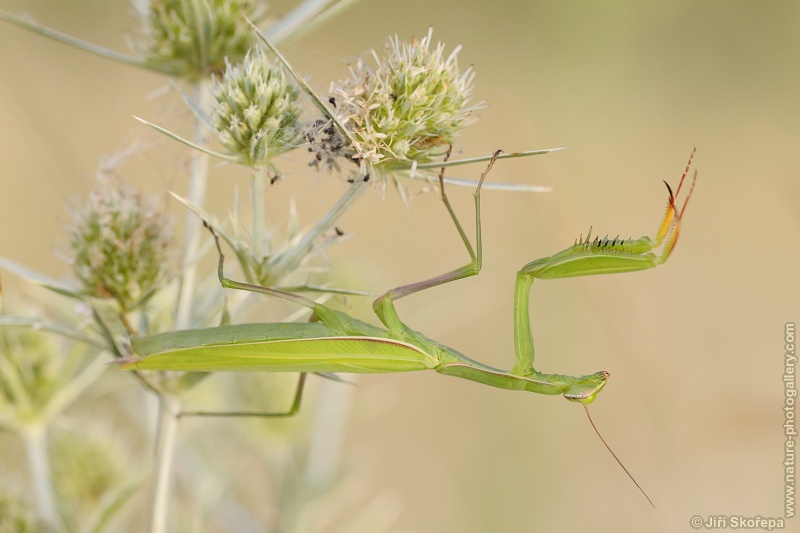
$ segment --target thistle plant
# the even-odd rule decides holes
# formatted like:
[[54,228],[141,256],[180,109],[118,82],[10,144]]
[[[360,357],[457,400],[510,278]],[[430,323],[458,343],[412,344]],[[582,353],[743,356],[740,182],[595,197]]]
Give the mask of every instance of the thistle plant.
[[130,454],[127,446],[113,431],[97,423],[89,423],[79,428],[59,428],[53,432],[50,449],[53,458],[52,467],[55,492],[59,495],[60,511],[66,523],[78,523],[82,517],[92,517],[91,523],[101,520],[99,509],[107,509],[122,502],[142,481],[130,468]]
[[432,47],[432,28],[425,37],[407,42],[401,41],[397,36],[389,39],[386,46],[387,56],[382,59],[372,52],[377,65],[373,68],[360,59],[351,68],[350,76],[332,85],[332,91],[336,96],[336,113],[349,128],[356,140],[353,146],[355,158],[367,161],[374,167],[389,170],[398,167],[397,163],[427,163],[444,156],[463,127],[475,120],[474,111],[483,107],[482,103],[469,105],[474,86],[474,72],[471,67],[461,72],[456,58],[461,47],[456,47],[449,55],[445,55],[445,44],[440,42]]
[[16,495],[9,492],[3,491],[0,495],[0,533],[42,533],[47,531],[47,528],[35,514],[31,508]]
[[203,80],[212,74],[220,74],[224,69],[226,61],[239,62],[253,44],[254,36],[246,22],[245,17],[257,23],[262,22],[266,11],[266,4],[250,0],[132,0],[141,20],[141,39],[134,41],[133,46],[139,51],[148,67],[175,77],[193,81]]
[[[330,97],[321,97],[278,51],[277,45],[299,37],[344,11],[354,0],[305,0],[285,17],[264,30],[252,25],[266,22],[264,3],[251,0],[154,0],[135,2],[142,27],[134,46],[137,57],[107,50],[1,11],[0,18],[70,45],[173,77],[195,118],[190,140],[153,123],[145,123],[192,148],[187,183],[175,197],[188,209],[182,246],[175,244],[161,200],[145,195],[105,168],[89,198],[72,205],[68,236],[73,282],[58,281],[0,257],[0,266],[52,292],[51,297],[69,302],[50,306],[61,311],[34,317],[0,315],[0,424],[24,437],[31,459],[29,470],[41,519],[51,531],[81,523],[86,531],[101,531],[109,516],[127,502],[136,484],[119,481],[122,465],[81,442],[72,442],[55,469],[50,466],[46,432],[67,406],[97,381],[109,357],[119,360],[132,356],[132,338],[157,332],[209,327],[245,319],[247,296],[224,294],[214,271],[197,267],[203,254],[201,222],[211,226],[233,250],[244,278],[253,283],[330,297],[338,292],[359,294],[354,290],[319,288],[329,282],[326,274],[311,280],[308,265],[320,267],[317,252],[337,239],[336,222],[376,181],[373,176],[394,179],[422,170],[487,159],[444,161],[463,127],[475,120],[472,69],[459,70],[456,48],[448,54],[444,43],[433,44],[431,31],[420,40],[388,39],[386,58],[374,53],[375,66],[358,60],[347,78],[333,84]],[[140,429],[140,437],[154,439],[155,458],[141,470],[151,472],[148,518],[150,533],[167,532],[171,515],[187,518],[182,505],[173,505],[172,486],[176,470],[187,486],[195,482],[201,470],[224,471],[227,457],[213,457],[214,465],[192,460],[192,448],[176,457],[179,419],[189,411],[190,393],[208,374],[131,372],[143,395],[152,393],[158,400],[156,431]],[[325,214],[303,232],[291,206],[286,232],[266,220],[265,196],[273,179],[283,175],[282,155],[297,150],[312,152],[312,166],[334,171],[350,184]],[[227,225],[204,207],[211,156],[240,165],[251,175],[250,203],[253,219],[249,229],[234,214]],[[336,464],[326,466],[327,475],[306,484],[279,476],[288,468],[278,465],[273,469],[281,484],[275,492],[293,495],[279,523],[304,523],[308,501],[318,500],[335,485]],[[87,468],[93,457],[105,457],[83,481],[96,481],[88,485],[63,483]],[[310,101],[321,114],[310,120],[303,119],[303,103]],[[322,441],[318,427],[296,429],[304,438]],[[62,495],[72,494],[72,502],[56,502],[54,485]],[[315,480],[304,464],[297,468],[302,479]],[[210,149],[214,134],[227,153]],[[92,505],[99,508],[92,519],[81,518]],[[146,402],[139,398],[133,411],[143,411]],[[116,484],[112,498],[101,489]],[[51,344],[54,335],[72,340]],[[131,530],[143,530],[142,524],[133,520]],[[341,423],[325,431],[340,433]]]
[[163,281],[175,261],[169,257],[174,248],[171,238],[170,220],[160,211],[157,198],[144,196],[130,186],[112,177],[101,175],[96,189],[91,192],[86,204],[79,204],[72,209],[72,223],[68,230],[73,272],[83,288],[83,293],[94,298],[112,298],[118,302],[123,311],[132,310],[146,302]]
[[25,329],[1,329],[0,334],[0,352],[3,356],[0,362],[0,374],[2,378],[0,390],[0,409],[2,425],[11,428],[40,423],[47,405],[58,388],[58,382],[66,376],[61,375],[53,339]]
[[221,143],[250,167],[262,166],[278,155],[295,147],[299,140],[300,125],[299,118],[301,110],[298,100],[298,90],[290,84],[281,68],[271,65],[261,48],[251,48],[241,63],[228,65],[222,78],[214,83],[212,90],[214,100],[211,121]]
[[25,446],[34,498],[43,526],[51,530],[59,528],[61,523],[57,511],[48,450],[48,431],[55,419],[98,378],[105,364],[84,344],[67,342],[31,329],[0,327],[0,428],[18,434]]

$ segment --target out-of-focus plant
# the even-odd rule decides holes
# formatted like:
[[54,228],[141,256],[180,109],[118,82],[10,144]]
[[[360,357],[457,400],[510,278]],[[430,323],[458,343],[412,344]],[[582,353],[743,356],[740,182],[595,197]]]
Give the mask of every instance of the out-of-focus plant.
[[96,189],[91,192],[86,203],[75,206],[72,211],[72,223],[68,228],[73,273],[81,285],[83,294],[96,298],[114,298],[123,311],[133,310],[147,302],[148,298],[157,290],[167,276],[165,271],[174,266],[169,254],[175,251],[171,238],[171,230],[169,222],[159,209],[157,199],[144,197],[130,186],[120,182],[111,177],[103,176]]
[[134,0],[133,2],[141,21],[141,38],[133,41],[133,47],[139,51],[146,67],[178,78],[197,81],[207,78],[210,74],[219,74],[225,69],[225,61],[238,62],[242,59],[253,44],[253,34],[246,22],[245,17],[257,23],[263,22],[266,11],[266,4],[251,0],[168,0],[154,1]]
[[[103,168],[89,197],[72,205],[68,236],[74,283],[51,279],[11,260],[0,258],[0,266],[66,299],[72,307],[54,318],[0,315],[0,426],[21,435],[26,444],[36,509],[44,529],[99,532],[113,523],[115,516],[142,483],[129,479],[131,466],[111,452],[115,439],[87,440],[84,434],[66,431],[49,447],[47,437],[67,406],[91,388],[102,389],[101,372],[108,356],[118,360],[132,356],[131,337],[155,332],[208,327],[245,317],[247,294],[223,295],[215,272],[198,273],[198,261],[208,248],[201,247],[201,221],[214,227],[234,252],[244,277],[251,283],[321,293],[324,299],[337,292],[311,283],[306,267],[315,263],[319,250],[337,240],[336,222],[371,185],[424,174],[432,168],[489,159],[445,161],[462,128],[474,120],[473,71],[458,69],[458,47],[448,53],[443,43],[433,43],[431,32],[419,40],[389,39],[385,58],[373,52],[374,68],[359,59],[346,78],[332,85],[330,98],[320,97],[275,48],[298,38],[356,4],[356,0],[304,0],[283,18],[268,19],[264,3],[251,0],[135,0],[141,26],[132,44],[137,56],[121,54],[52,30],[22,17],[0,11],[0,18],[54,39],[112,59],[170,76],[178,82],[183,99],[196,118],[190,140],[149,122],[142,121],[193,149],[185,194],[172,194],[189,209],[180,246],[172,240],[171,224],[162,211],[164,200],[147,196],[120,179],[114,165]],[[337,499],[338,453],[321,453],[320,442],[339,441],[343,418],[316,417],[312,423],[298,426],[286,452],[295,459],[285,464],[264,456],[264,432],[259,432],[259,447],[249,446],[247,435],[233,443],[217,439],[215,453],[209,453],[199,441],[176,457],[178,421],[201,384],[213,388],[205,373],[131,373],[140,387],[137,395],[152,394],[158,401],[156,431],[140,426],[141,434],[154,440],[149,521],[149,532],[167,532],[170,512],[185,519],[191,514],[171,501],[171,481],[176,474],[183,490],[209,505],[220,499],[215,489],[241,449],[270,470],[279,507],[275,521],[280,530],[326,531],[325,522],[314,521],[310,511]],[[265,189],[282,175],[280,155],[299,149],[310,152],[310,166],[338,173],[349,185],[331,209],[304,232],[291,209],[285,234],[266,223]],[[250,205],[253,217],[248,231],[235,214],[227,226],[204,208],[210,156],[244,166],[251,175]],[[374,500],[352,515],[353,526],[378,533],[393,526],[380,518],[385,500]],[[14,511],[20,532],[37,526],[23,511]],[[322,118],[304,119],[302,102],[315,104]],[[231,507],[248,516],[257,514],[260,504],[248,509],[233,500]],[[223,510],[200,504],[206,517],[219,518]],[[211,149],[213,137],[227,152]],[[232,390],[242,392],[248,389],[238,380]],[[110,420],[98,434],[110,436]],[[263,398],[250,408],[263,409]],[[132,411],[142,411],[143,398]]]
[[5,491],[0,494],[0,533],[46,533],[46,527],[31,509],[17,495]]
[[10,431],[20,436],[25,446],[29,475],[37,511],[42,524],[49,529],[59,529],[62,523],[58,513],[50,465],[50,454],[48,450],[48,433],[55,419],[97,379],[104,368],[104,361],[96,356],[96,351],[84,343],[70,342],[26,328],[0,327],[0,428]]

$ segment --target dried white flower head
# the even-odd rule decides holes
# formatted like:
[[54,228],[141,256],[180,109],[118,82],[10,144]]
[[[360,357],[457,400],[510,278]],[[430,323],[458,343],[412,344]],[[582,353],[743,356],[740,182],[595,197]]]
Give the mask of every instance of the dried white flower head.
[[111,177],[101,175],[97,187],[90,194],[87,202],[74,208],[72,214],[72,224],[68,229],[74,274],[82,282],[84,293],[95,297],[116,299],[124,309],[131,309],[145,300],[164,278],[165,265],[169,265],[168,252],[172,249],[171,242],[170,221],[159,209],[159,200],[155,197],[144,197],[136,190]]
[[387,42],[388,57],[382,61],[372,52],[378,66],[373,70],[360,60],[351,69],[351,77],[334,84],[331,91],[336,95],[337,113],[348,126],[358,142],[354,157],[376,165],[390,167],[393,161],[406,161],[426,162],[444,154],[461,128],[469,123],[473,110],[483,107],[482,103],[468,106],[473,87],[474,73],[470,67],[462,73],[458,69],[457,56],[460,46],[446,56],[441,42],[431,49],[432,29],[425,38],[402,43],[397,36]]
[[133,44],[143,54],[148,65],[156,70],[193,81],[224,70],[226,58],[235,62],[241,60],[254,42],[255,36],[245,17],[256,23],[264,19],[265,7],[263,3],[249,0],[132,0],[142,22],[143,42]]
[[215,102],[211,119],[213,127],[217,130],[221,143],[233,153],[239,156],[243,163],[253,166],[261,165],[271,158],[294,147],[300,138],[300,127],[298,121],[301,110],[298,100],[299,92],[288,80],[280,67],[270,65],[264,52],[254,47],[247,54],[243,61],[237,64],[228,64],[223,79],[214,81],[213,92]]

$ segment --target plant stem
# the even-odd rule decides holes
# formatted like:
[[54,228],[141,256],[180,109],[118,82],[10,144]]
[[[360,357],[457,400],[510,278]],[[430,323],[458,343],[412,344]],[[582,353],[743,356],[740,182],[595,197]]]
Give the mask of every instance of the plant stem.
[[[264,234],[264,210],[265,176],[266,170],[262,167],[257,167],[253,169],[251,185],[251,202],[253,222],[252,233],[252,256],[256,264],[260,264],[263,258]],[[259,270],[258,274],[262,274]]]
[[[199,248],[201,229],[201,219],[189,210],[186,217],[182,255],[183,261],[182,275],[179,290],[178,304],[175,315],[175,329],[179,330],[191,328],[191,319],[192,303],[197,274],[197,259],[196,255]],[[190,183],[187,198],[196,205],[202,207],[204,203],[207,185],[209,155],[198,151],[193,151],[192,156],[190,174]],[[195,88],[195,95],[199,109],[206,109],[210,103],[211,95],[210,85],[206,82],[199,82]],[[195,122],[195,130],[194,141],[197,145],[205,147],[209,142],[209,133],[201,119],[197,118]]]
[[367,188],[367,181],[358,178],[345,193],[321,220],[305,234],[298,243],[286,252],[276,256],[269,266],[268,271],[271,279],[280,279],[290,271],[294,270],[311,249],[318,238],[332,227],[350,206]]
[[161,394],[159,398],[158,429],[154,461],[156,466],[154,481],[151,512],[150,533],[165,533],[167,529],[167,524],[173,463],[178,423],[181,406],[179,399],[169,394]]
[[59,519],[56,508],[46,440],[46,426],[38,423],[26,426],[22,434],[27,452],[29,471],[31,478],[38,515],[44,523],[48,531],[58,531]]

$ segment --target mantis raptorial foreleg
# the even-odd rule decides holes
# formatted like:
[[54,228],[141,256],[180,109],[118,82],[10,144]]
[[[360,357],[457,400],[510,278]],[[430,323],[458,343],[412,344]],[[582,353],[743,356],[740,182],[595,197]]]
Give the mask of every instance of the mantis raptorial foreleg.
[[[694,189],[697,175],[695,170],[690,189],[680,209],[677,206],[677,200],[686,178],[696,149],[693,149],[675,193],[665,180],[669,195],[666,213],[654,239],[646,236],[639,239],[602,238],[596,237],[592,241],[590,229],[585,240],[581,237],[572,246],[552,256],[539,259],[527,264],[517,274],[515,294],[515,343],[517,362],[513,371],[524,374],[537,374],[533,367],[534,354],[529,314],[530,290],[535,279],[552,279],[603,274],[631,272],[653,268],[667,261],[675,247],[680,233],[682,218]],[[663,245],[662,251],[657,256],[654,250]]]
[[[479,180],[475,193],[476,244],[473,248],[447,198],[443,181],[444,167],[439,174],[441,197],[468,251],[471,261],[465,266],[442,275],[390,290],[375,301],[373,305],[374,310],[391,334],[398,337],[419,340],[420,333],[409,330],[399,318],[394,305],[394,300],[432,287],[478,274],[482,266],[482,246],[480,194],[482,184],[501,151],[497,151]],[[528,312],[529,291],[535,275],[522,274],[518,276],[515,304],[515,345],[517,356],[517,364],[511,372],[540,381],[544,391],[546,382],[557,382],[561,376],[548,375],[537,372],[532,366],[533,358],[532,336]],[[599,372],[577,387],[571,387],[567,390],[555,389],[569,399],[583,403],[586,415],[593,429],[611,455],[653,507],[653,502],[609,446],[595,425],[588,410],[588,405],[602,388],[610,375],[606,372]],[[670,194],[668,210],[652,248],[658,246],[673,227],[673,222],[677,219],[678,225],[667,251],[660,262],[665,261],[674,246],[683,209],[676,214],[673,193],[667,183]],[[498,378],[493,372],[474,365],[467,366],[457,362],[454,367],[463,374],[453,374],[493,385]],[[679,193],[684,178],[678,187]]]

